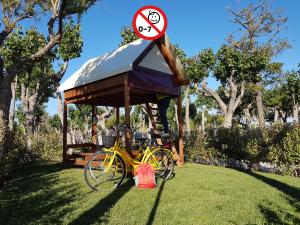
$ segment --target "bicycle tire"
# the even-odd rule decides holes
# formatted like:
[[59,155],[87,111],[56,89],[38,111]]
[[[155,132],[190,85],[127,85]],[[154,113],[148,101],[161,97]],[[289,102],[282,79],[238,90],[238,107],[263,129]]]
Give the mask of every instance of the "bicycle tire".
[[[107,163],[110,162],[111,158],[114,154],[111,152],[100,151],[93,154],[90,159],[87,163],[84,170],[84,176],[86,184],[94,191],[106,190],[116,188],[118,188],[124,179],[126,174],[126,167],[124,162],[122,158],[117,154],[114,158],[111,166],[107,171]],[[109,161],[105,161],[106,158]],[[118,174],[118,176],[114,176]]]
[[154,167],[155,173],[156,178],[161,178],[164,180],[168,180],[171,176],[174,170],[174,166],[173,155],[168,149],[160,148],[155,148],[152,152],[152,154],[147,161],[149,163]]

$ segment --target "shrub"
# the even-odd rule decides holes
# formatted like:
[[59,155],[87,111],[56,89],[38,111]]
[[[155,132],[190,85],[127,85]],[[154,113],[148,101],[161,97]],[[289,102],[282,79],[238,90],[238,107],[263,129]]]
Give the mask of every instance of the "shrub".
[[32,160],[30,152],[27,149],[25,144],[24,135],[21,135],[20,131],[19,130],[16,130],[12,131],[8,131],[5,136],[6,141],[5,145],[5,147],[3,142],[4,140],[4,134],[1,139],[2,143],[0,166],[0,186],[3,185],[4,181],[9,175],[14,166],[24,163],[30,162]]
[[62,159],[62,134],[58,133],[53,130],[52,132],[48,132],[44,131],[39,133],[37,136],[33,137],[32,148],[31,146],[32,151],[32,155],[33,153],[37,159],[52,161],[61,161]]
[[[7,178],[14,167],[24,164],[36,161],[37,160],[41,160],[58,161],[62,159],[62,135],[54,129],[50,129],[50,132],[45,130],[33,136],[32,141],[32,146],[29,148],[27,147],[25,135],[21,129],[17,129],[10,131],[6,134],[6,141],[5,148],[3,148],[3,144],[1,144],[0,153],[1,160],[0,161],[0,187]],[[3,142],[4,138],[1,138],[2,143]]]
[[273,127],[268,127],[263,129],[259,128],[248,128],[234,127],[229,129],[227,128],[209,128],[205,134],[199,132],[193,131],[186,137],[185,154],[186,160],[192,162],[200,162],[210,161],[214,158],[232,160],[244,160],[248,161],[252,164],[261,161],[266,161],[275,164],[284,170],[290,171],[292,169],[300,165],[300,126],[282,125],[277,125]]
[[213,159],[217,157],[222,157],[220,153],[213,148],[211,148],[207,147],[207,143],[206,136],[201,132],[193,131],[189,134],[185,134],[185,161],[200,163],[208,163]]
[[276,137],[273,141],[274,144],[270,146],[270,150],[268,154],[268,160],[275,163],[280,166],[286,166],[288,167],[298,165],[300,164],[300,128],[296,126],[292,127],[287,127],[285,126],[276,136]]

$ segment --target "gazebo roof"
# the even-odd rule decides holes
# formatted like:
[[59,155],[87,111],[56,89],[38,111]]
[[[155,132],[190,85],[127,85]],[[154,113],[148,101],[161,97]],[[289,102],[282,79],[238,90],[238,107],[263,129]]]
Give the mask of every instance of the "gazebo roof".
[[[155,93],[166,94],[176,96],[179,94],[179,86],[187,83],[187,79],[179,59],[175,54],[175,50],[165,34],[163,37],[155,41],[148,41],[140,39],[123,46],[111,52],[96,58],[88,60],[83,66],[59,86],[59,91],[64,91],[67,102],[82,103],[116,106],[121,106],[123,101],[124,87],[124,80],[127,80],[130,89],[131,101],[132,104],[139,104],[145,101],[155,101]],[[107,99],[111,96],[111,101]]]

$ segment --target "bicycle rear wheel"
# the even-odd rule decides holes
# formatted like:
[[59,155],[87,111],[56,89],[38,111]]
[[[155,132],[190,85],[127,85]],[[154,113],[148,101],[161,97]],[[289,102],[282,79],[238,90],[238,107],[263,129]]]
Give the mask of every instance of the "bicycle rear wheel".
[[155,174],[156,178],[161,178],[164,180],[165,180],[169,179],[174,170],[174,166],[173,157],[172,153],[168,150],[163,148],[156,148],[156,149],[152,151],[152,154],[147,161],[149,163],[152,165],[155,171]]
[[126,174],[126,169],[125,164],[121,157],[117,155],[115,155],[111,152],[96,152],[87,163],[84,170],[84,177],[87,184],[90,188],[96,191],[105,190],[116,188],[121,184]]

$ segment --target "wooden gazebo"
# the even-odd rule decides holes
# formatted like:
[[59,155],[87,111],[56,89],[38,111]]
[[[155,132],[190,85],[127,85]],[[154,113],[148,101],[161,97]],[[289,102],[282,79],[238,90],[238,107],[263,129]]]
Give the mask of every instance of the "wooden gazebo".
[[[123,46],[112,52],[90,60],[83,65],[79,70],[72,75],[61,85],[59,89],[64,92],[63,152],[63,161],[68,162],[67,149],[72,147],[92,147],[96,144],[97,134],[95,121],[93,121],[92,130],[92,143],[88,143],[79,145],[67,145],[67,132],[68,128],[67,119],[67,104],[82,104],[91,105],[93,118],[96,116],[96,106],[108,106],[116,108],[116,123],[119,124],[119,107],[125,107],[125,123],[130,126],[130,105],[146,104],[148,113],[152,122],[153,128],[156,129],[155,121],[152,116],[150,103],[156,103],[157,99],[156,94],[168,95],[178,99],[178,103],[177,112],[179,124],[179,160],[178,164],[182,164],[184,160],[183,149],[184,145],[183,140],[182,107],[180,87],[188,82],[182,66],[178,57],[176,56],[174,48],[166,35],[154,41],[148,41],[140,39]],[[129,149],[130,145],[130,134],[126,134],[126,148]]]

